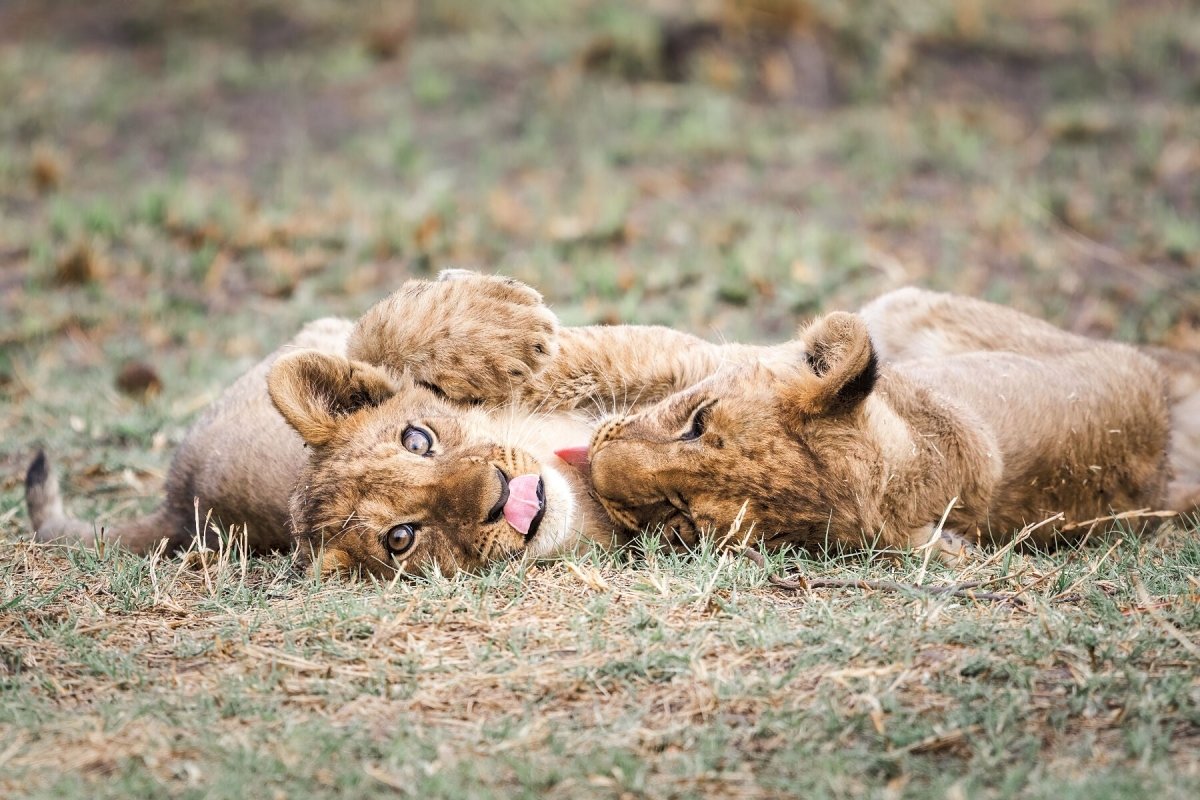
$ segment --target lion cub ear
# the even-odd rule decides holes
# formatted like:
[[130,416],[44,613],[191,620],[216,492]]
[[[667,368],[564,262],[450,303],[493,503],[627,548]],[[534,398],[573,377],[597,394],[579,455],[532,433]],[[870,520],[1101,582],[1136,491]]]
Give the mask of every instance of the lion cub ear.
[[867,397],[875,386],[878,370],[877,357],[865,323],[859,316],[845,312],[834,312],[816,320],[800,332],[806,369],[802,379],[791,386],[787,398],[789,407],[806,416],[813,416],[842,413],[853,409]]
[[272,365],[267,378],[269,394],[274,404],[285,419],[309,445],[320,446],[329,442],[343,418],[362,408],[377,406],[396,393],[396,384],[385,371],[372,365],[312,350],[290,353],[281,357]]

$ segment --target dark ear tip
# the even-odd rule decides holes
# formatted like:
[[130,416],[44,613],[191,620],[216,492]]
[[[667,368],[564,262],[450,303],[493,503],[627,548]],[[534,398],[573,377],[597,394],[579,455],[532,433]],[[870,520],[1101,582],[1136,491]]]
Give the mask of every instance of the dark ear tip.
[[863,369],[848,382],[839,394],[846,400],[853,402],[864,398],[873,391],[878,379],[879,366],[876,352],[872,342],[868,338],[868,346],[869,350],[866,363]]

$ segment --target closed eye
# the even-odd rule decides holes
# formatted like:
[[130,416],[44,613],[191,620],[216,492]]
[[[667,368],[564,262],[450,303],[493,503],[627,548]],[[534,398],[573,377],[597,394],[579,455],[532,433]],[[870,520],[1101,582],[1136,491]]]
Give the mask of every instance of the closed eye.
[[709,415],[714,403],[703,404],[696,408],[691,417],[688,429],[679,438],[683,441],[692,441],[700,438],[706,430]]
[[510,490],[507,476],[498,468],[496,468],[500,486],[500,494],[498,499],[489,512],[483,524],[492,524],[499,521],[503,513],[504,508],[510,496]]

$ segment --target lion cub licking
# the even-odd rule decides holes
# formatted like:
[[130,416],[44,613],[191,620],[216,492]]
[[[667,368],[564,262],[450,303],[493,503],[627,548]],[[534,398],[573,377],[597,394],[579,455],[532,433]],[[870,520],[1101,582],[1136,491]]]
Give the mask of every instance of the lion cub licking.
[[[322,572],[349,570],[389,577],[398,569],[416,573],[435,567],[447,574],[525,552],[536,556],[570,549],[581,532],[604,541],[603,517],[573,471],[553,457],[554,446],[590,433],[584,422],[564,415],[533,417],[516,407],[488,408],[461,401],[462,374],[470,374],[473,397],[507,396],[515,376],[527,377],[541,370],[557,353],[557,321],[535,290],[507,279],[451,272],[444,281],[411,281],[383,304],[397,317],[390,331],[378,332],[379,315],[368,312],[361,325],[335,318],[311,322],[295,338],[242,376],[193,424],[172,461],[163,504],[150,515],[111,526],[104,537],[136,552],[150,552],[165,539],[171,550],[186,546],[198,535],[214,545],[217,526],[242,529],[254,550],[290,550],[298,541],[301,560],[318,557]],[[57,483],[40,453],[27,474],[26,500],[37,540],[92,542],[95,527],[65,514]],[[366,362],[358,351],[391,355],[395,370]],[[372,337],[391,333],[398,337],[384,344]]]
[[[819,319],[757,364],[733,365],[650,408],[600,424],[589,446],[593,491],[613,519],[632,529],[662,525],[669,541],[690,546],[704,529],[721,536],[744,509],[740,533],[762,546],[876,543],[901,549],[926,544],[945,514],[942,556],[952,562],[962,554],[963,540],[1005,542],[1015,530],[1062,513],[1059,527],[1124,510],[1162,507],[1168,482],[1169,413],[1164,375],[1154,360],[1127,346],[1076,337],[1020,313],[983,302],[915,290],[902,290],[880,299],[858,314],[834,312]],[[1049,524],[1034,531],[1034,542],[1050,542],[1056,535]]]

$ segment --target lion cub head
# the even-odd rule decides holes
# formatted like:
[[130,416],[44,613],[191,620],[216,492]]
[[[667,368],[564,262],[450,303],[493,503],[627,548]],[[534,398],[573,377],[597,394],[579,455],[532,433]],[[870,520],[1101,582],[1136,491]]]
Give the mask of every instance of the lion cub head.
[[589,448],[592,480],[597,497],[613,520],[633,530],[661,525],[668,543],[692,547],[704,529],[722,536],[742,513],[741,536],[751,531],[755,540],[815,543],[841,529],[860,530],[862,504],[856,496],[878,468],[878,447],[864,427],[864,403],[876,382],[876,358],[864,324],[856,315],[839,312],[826,316],[802,332],[800,340],[776,347],[768,359],[752,365],[729,365],[702,382],[637,414],[608,420],[597,429]]
[[272,367],[267,382],[272,401],[312,452],[290,501],[291,524],[303,558],[314,558],[320,572],[360,572],[388,579],[397,573],[420,574],[436,569],[447,575],[526,554],[540,557],[569,548],[575,535],[577,504],[567,479],[509,438],[532,444],[537,438],[520,419],[502,419],[499,413],[453,405],[408,377],[397,378],[374,365],[316,351],[301,351],[282,356]]

